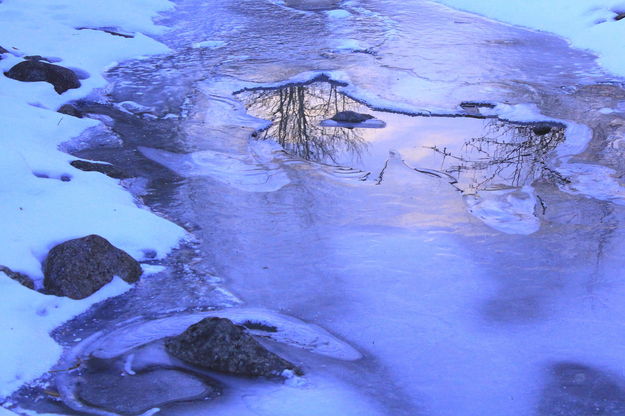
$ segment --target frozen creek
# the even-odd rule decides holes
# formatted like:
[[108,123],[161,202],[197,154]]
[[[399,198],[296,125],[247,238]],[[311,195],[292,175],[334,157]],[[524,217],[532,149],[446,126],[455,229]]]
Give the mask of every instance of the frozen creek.
[[[179,377],[188,390],[184,401],[162,407],[159,415],[433,415],[440,416],[621,415],[625,413],[625,286],[622,280],[623,192],[621,186],[625,94],[618,81],[601,72],[590,55],[572,50],[558,38],[495,23],[424,1],[331,1],[185,0],[161,22],[173,28],[162,41],[174,50],[170,55],[126,63],[110,71],[109,104],[84,103],[87,112],[106,115],[110,130],[94,132],[83,140],[98,141],[98,147],[68,146],[77,155],[111,162],[145,178],[125,182],[149,207],[187,228],[195,237],[169,258],[164,271],[145,277],[131,292],[102,304],[56,331],[56,338],[69,349],[60,370],[92,357],[109,360],[105,371],[164,371],[174,365],[159,349],[158,340],[207,313],[276,326],[279,336],[264,336],[266,344],[303,367],[307,375],[284,384],[212,375],[224,390],[204,401],[200,379]],[[23,406],[44,413],[112,414],[73,396],[83,374],[79,368],[46,378],[74,410],[64,407],[37,387],[25,388],[15,397]],[[341,101],[342,108],[368,113],[387,123],[382,129],[315,128],[330,112],[318,108]],[[310,122],[310,140],[299,144],[302,133],[281,136],[262,118],[290,127]],[[530,126],[505,122],[514,117],[547,123],[550,133],[539,134]],[[300,104],[301,113],[274,110],[291,99]],[[462,102],[489,103],[498,107],[459,106]],[[320,83],[307,83],[324,73]]]

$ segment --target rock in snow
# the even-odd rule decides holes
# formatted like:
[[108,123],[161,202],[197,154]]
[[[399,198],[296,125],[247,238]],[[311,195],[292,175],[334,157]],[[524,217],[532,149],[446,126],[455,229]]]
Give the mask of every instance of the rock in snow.
[[127,282],[132,283],[138,280],[142,270],[138,262],[125,252],[115,247],[105,239],[97,235],[90,235],[85,237],[67,241],[52,248],[43,264],[44,278],[44,288],[47,293],[59,296],[65,296],[75,299],[82,299],[89,296],[111,281],[114,276],[118,276]]
[[342,111],[334,115],[331,119],[338,122],[353,123],[359,123],[375,118],[368,114],[364,114],[351,111]]
[[75,117],[79,118],[83,118],[84,114],[75,106],[71,104],[63,104],[57,111],[57,112]]
[[37,60],[29,60],[21,62],[12,67],[8,72],[5,72],[5,76],[20,81],[28,82],[45,81],[53,85],[56,92],[61,94],[69,89],[79,88],[81,85],[77,75],[70,69],[44,62],[36,59]]
[[169,353],[185,362],[212,370],[242,376],[260,376],[273,377],[282,375],[285,370],[291,370],[298,374],[302,373],[299,368],[266,349],[240,326],[225,318],[214,317],[205,319],[191,326],[183,333],[166,341],[166,348]]
[[76,168],[83,171],[92,171],[99,172],[108,176],[115,179],[126,179],[132,177],[118,168],[112,165],[104,163],[96,163],[83,160],[75,160],[70,162],[71,165]]

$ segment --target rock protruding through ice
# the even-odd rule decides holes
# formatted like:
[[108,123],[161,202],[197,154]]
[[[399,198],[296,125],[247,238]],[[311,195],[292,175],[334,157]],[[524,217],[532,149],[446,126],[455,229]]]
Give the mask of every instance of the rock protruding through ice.
[[107,359],[117,357],[135,348],[163,338],[178,335],[190,326],[208,317],[220,317],[229,319],[237,324],[244,325],[247,321],[263,325],[255,328],[269,327],[275,328],[275,332],[252,328],[248,331],[254,335],[315,353],[343,360],[356,360],[363,357],[358,351],[321,328],[313,324],[308,324],[295,318],[261,309],[233,308],[219,311],[187,314],[176,314],[166,317],[150,320],[132,321],[125,325],[120,323],[119,328],[105,334],[101,334],[95,338],[84,342],[75,350],[81,350],[81,355],[92,355],[99,358]]

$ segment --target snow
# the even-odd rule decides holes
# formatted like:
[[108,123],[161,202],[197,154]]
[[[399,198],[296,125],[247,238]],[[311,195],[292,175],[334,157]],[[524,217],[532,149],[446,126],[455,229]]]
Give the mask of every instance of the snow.
[[608,70],[621,76],[625,76],[625,62],[622,58],[625,51],[625,45],[622,41],[625,37],[625,20],[618,21],[614,18],[625,10],[625,3],[621,0],[492,0],[484,1],[462,0],[435,0],[452,7],[476,13],[505,22],[530,28],[554,33],[568,39],[572,45],[579,48],[591,50],[599,56],[598,62]]
[[56,363],[62,351],[62,347],[49,337],[48,333],[59,325],[85,310],[94,304],[112,296],[116,296],[128,290],[131,286],[117,277],[112,282],[90,297],[79,301],[66,298],[46,295],[27,289],[0,272],[0,290],[3,295],[3,300],[0,304],[0,334],[2,334],[2,355],[0,355],[0,397],[8,395],[23,384],[41,375]]
[[[82,172],[68,165],[74,158],[58,150],[59,145],[98,125],[96,120],[80,119],[58,113],[56,109],[65,102],[85,97],[94,90],[106,87],[103,71],[119,62],[131,58],[167,52],[168,48],[145,35],[161,33],[164,29],[151,22],[157,11],[172,9],[173,3],[166,0],[105,1],[101,0],[78,4],[70,0],[31,0],[26,8],[20,0],[5,0],[0,6],[0,37],[3,47],[9,51],[0,62],[0,70],[6,71],[27,55],[41,55],[88,77],[81,80],[82,86],[58,95],[50,84],[43,82],[26,83],[0,76],[0,124],[6,127],[0,139],[0,217],[2,221],[0,264],[30,276],[41,287],[41,264],[51,247],[66,240],[91,234],[99,234],[138,259],[143,259],[145,250],[153,250],[161,258],[186,235],[182,229],[142,208],[116,181],[96,172]],[[99,301],[127,290],[128,286],[117,280],[86,300],[78,301],[47,296],[28,289],[1,275],[0,280],[4,300],[0,306],[0,338],[3,344],[3,353],[0,360],[0,397],[8,395],[22,384],[36,378],[57,361],[61,349],[46,335],[50,330]],[[124,33],[135,33],[133,38],[114,36],[96,28],[117,28]]]
[[15,416],[16,414],[0,406],[0,416]]

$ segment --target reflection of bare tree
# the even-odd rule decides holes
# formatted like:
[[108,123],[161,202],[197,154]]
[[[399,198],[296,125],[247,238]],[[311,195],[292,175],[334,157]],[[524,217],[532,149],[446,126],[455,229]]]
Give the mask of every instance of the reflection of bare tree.
[[464,191],[484,189],[494,185],[499,186],[503,185],[516,187],[529,184],[540,177],[553,182],[567,182],[566,178],[547,166],[548,157],[565,138],[565,132],[564,127],[559,125],[531,124],[519,124],[498,120],[489,120],[487,124],[485,133],[482,137],[472,138],[465,142],[460,155],[453,154],[446,148],[441,149],[435,146],[431,149],[443,156],[443,167],[445,171],[456,176]]
[[273,139],[277,141],[290,153],[312,161],[331,163],[339,163],[338,155],[347,154],[357,158],[366,146],[365,140],[354,129],[331,127],[321,127],[319,123],[340,111],[351,110],[361,107],[359,103],[338,92],[336,84],[325,82],[318,82],[306,85],[291,85],[280,88],[248,91],[241,94],[250,113],[273,122],[270,128],[259,134],[258,138],[262,140]]

